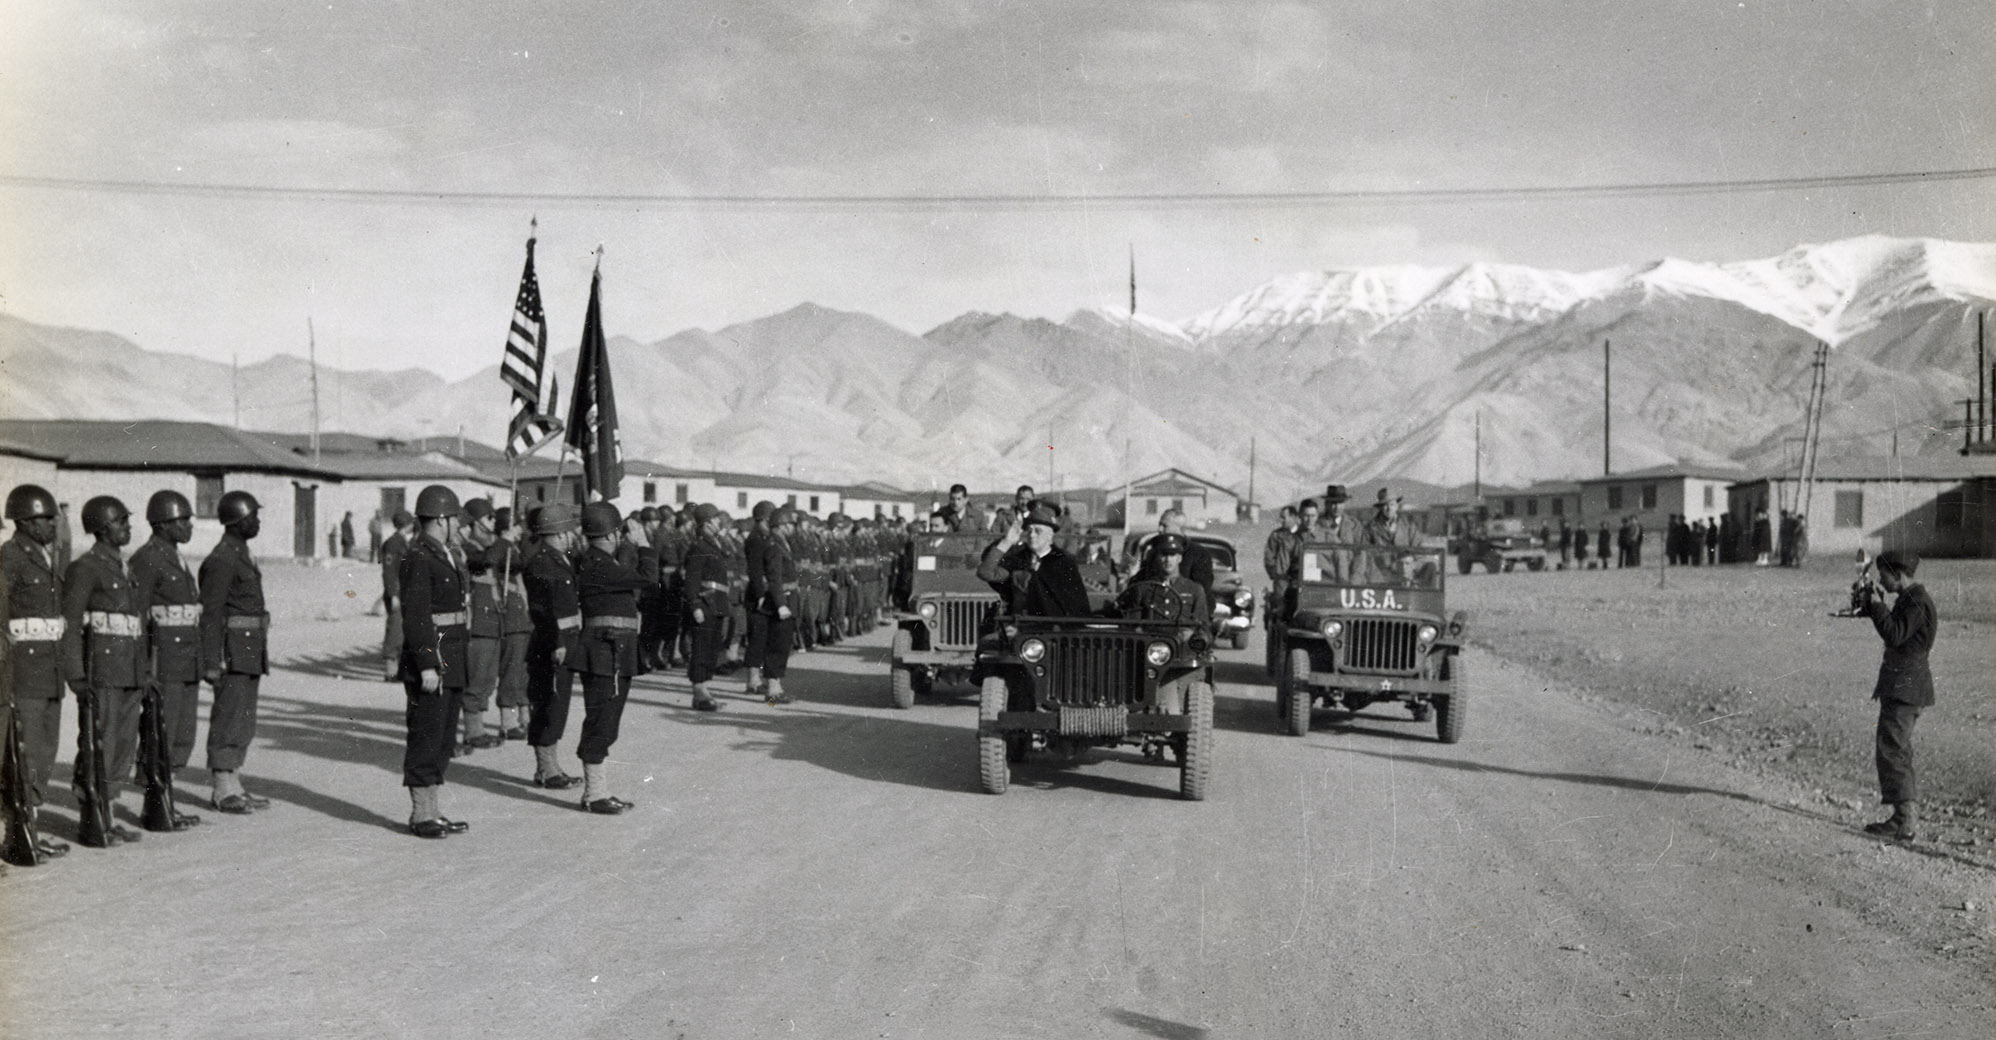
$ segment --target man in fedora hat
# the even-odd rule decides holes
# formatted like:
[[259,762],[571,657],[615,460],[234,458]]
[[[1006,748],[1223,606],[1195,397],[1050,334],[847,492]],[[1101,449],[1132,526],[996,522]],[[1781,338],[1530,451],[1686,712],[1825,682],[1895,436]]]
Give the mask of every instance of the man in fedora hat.
[[1087,616],[1091,611],[1087,592],[1075,561],[1053,542],[1060,523],[1058,509],[1045,501],[1035,501],[1024,517],[1017,518],[1003,536],[986,549],[977,572],[979,578],[992,585],[1005,599],[1008,612],[1015,615],[1065,617]]
[[1405,547],[1418,545],[1419,535],[1411,522],[1401,514],[1402,498],[1391,495],[1389,488],[1381,487],[1377,493],[1373,516],[1366,525],[1366,541],[1372,545]]

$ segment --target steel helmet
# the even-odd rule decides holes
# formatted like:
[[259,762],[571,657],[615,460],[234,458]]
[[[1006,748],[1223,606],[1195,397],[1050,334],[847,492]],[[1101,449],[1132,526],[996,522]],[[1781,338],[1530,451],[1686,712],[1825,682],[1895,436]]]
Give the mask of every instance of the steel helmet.
[[581,521],[583,534],[588,538],[607,537],[615,534],[622,527],[622,517],[616,506],[608,502],[590,502],[583,505]]
[[153,524],[162,524],[193,516],[193,509],[188,499],[178,492],[169,489],[155,492],[149,500],[146,511],[146,519]]
[[260,508],[258,501],[246,491],[232,491],[223,495],[217,506],[217,518],[225,525],[235,524],[255,514]]
[[765,499],[757,501],[752,508],[751,516],[754,520],[766,522],[769,517],[777,508],[773,502]]
[[417,517],[424,520],[456,516],[462,511],[457,496],[451,489],[443,485],[429,485],[422,489],[416,499],[415,512]]
[[57,504],[52,494],[38,485],[22,484],[13,488],[8,495],[5,505],[5,518],[11,522],[41,518],[54,518],[57,514]]
[[578,523],[573,508],[563,503],[555,502],[536,508],[532,513],[531,522],[534,533],[538,535],[548,535],[577,530]]
[[120,500],[113,496],[101,495],[90,499],[85,503],[81,512],[81,524],[85,533],[94,535],[107,532],[111,524],[130,516],[130,512]]
[[[462,512],[469,520],[482,520],[495,515],[494,505],[489,498],[477,497],[462,504]],[[418,509],[421,513],[421,501],[419,497]]]

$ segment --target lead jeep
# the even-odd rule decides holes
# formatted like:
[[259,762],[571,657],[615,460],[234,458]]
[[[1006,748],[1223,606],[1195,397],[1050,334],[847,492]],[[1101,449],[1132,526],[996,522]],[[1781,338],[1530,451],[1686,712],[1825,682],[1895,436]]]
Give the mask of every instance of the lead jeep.
[[[969,678],[981,639],[993,632],[992,621],[1000,609],[1000,596],[975,574],[984,549],[1000,536],[993,533],[916,534],[907,548],[908,585],[903,609],[893,614],[897,627],[890,651],[890,704],[899,709],[911,708],[918,696],[929,697],[937,683],[962,682]],[[1090,594],[1091,606],[1099,608],[1113,599],[1114,585],[1109,564],[1108,535],[1064,531],[1055,541],[1075,559]]]
[[1036,753],[1051,752],[1071,761],[1093,747],[1134,746],[1153,762],[1170,755],[1178,763],[1180,796],[1187,801],[1205,799],[1212,756],[1213,692],[1210,682],[1211,642],[1206,618],[1193,618],[1194,604],[1158,582],[1140,582],[1132,587],[1133,616],[1071,618],[1001,617],[975,668],[981,689],[978,735],[980,781],[985,793],[1004,794],[1010,783],[1010,766]]
[[1406,706],[1417,723],[1433,717],[1440,742],[1453,744],[1461,738],[1469,695],[1461,654],[1467,614],[1445,612],[1445,555],[1441,549],[1312,543],[1302,546],[1302,576],[1296,587],[1297,606],[1286,625],[1271,631],[1282,639],[1276,689],[1279,724],[1294,736],[1307,735],[1315,706],[1357,712],[1377,703],[1396,701]]

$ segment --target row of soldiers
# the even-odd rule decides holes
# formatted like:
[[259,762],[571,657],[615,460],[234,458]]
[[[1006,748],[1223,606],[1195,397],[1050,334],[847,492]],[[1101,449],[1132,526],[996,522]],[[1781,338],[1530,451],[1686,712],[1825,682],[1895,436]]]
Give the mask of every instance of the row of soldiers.
[[145,793],[139,818],[146,830],[177,833],[201,821],[173,803],[173,773],[192,759],[200,682],[213,687],[206,755],[216,811],[246,816],[269,803],[246,789],[239,776],[255,734],[259,683],[268,670],[266,635],[269,625],[260,575],[247,544],[260,533],[259,503],[240,490],[222,496],[215,511],[225,533],[194,574],[179,551],[192,537],[193,508],[184,495],[166,489],[151,496],[145,511],[153,536],[127,559],[123,550],[132,540],[132,513],[117,497],[97,496],[83,504],[82,527],[95,543],[65,567],[57,566],[58,505],[47,489],[26,483],[9,491],[4,512],[15,533],[0,548],[0,613],[7,635],[0,647],[0,725],[4,725],[5,861],[28,866],[68,853],[69,846],[42,832],[40,818],[56,756],[65,691],[76,696],[78,732],[72,787],[79,807],[79,842],[94,848],[139,841],[140,834],[116,822],[112,811],[121,787],[137,772]]
[[[526,622],[521,654],[524,738],[534,751],[534,784],[547,789],[571,789],[577,781],[562,770],[555,749],[563,734],[576,677],[580,677],[585,709],[577,755],[583,766],[581,808],[613,816],[635,806],[610,792],[603,764],[616,739],[632,679],[684,657],[695,710],[719,710],[712,682],[722,672],[725,649],[739,644],[748,673],[744,691],[774,706],[791,702],[782,685],[791,650],[841,638],[881,615],[898,538],[890,530],[835,515],[823,524],[789,507],[760,503],[745,526],[708,503],[675,514],[648,507],[625,519],[611,503],[551,504],[530,511],[525,540],[511,536],[510,515],[478,499],[461,507],[449,489],[436,484],[419,495],[414,516],[419,534],[399,551],[395,597],[403,642],[396,671],[410,702],[404,782],[412,798],[411,833],[429,839],[467,831],[468,823],[443,816],[438,794],[451,758],[465,747],[464,713],[485,710],[471,683],[487,681],[472,648],[482,598],[501,616],[512,616],[514,599]],[[500,670],[514,662],[501,620]]]

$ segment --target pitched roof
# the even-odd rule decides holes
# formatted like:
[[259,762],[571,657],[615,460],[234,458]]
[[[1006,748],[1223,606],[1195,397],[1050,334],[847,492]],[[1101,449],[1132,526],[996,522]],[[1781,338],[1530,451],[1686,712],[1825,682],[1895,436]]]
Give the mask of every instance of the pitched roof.
[[1593,485],[1631,480],[1654,479],[1690,478],[1730,481],[1740,481],[1748,478],[1752,475],[1744,469],[1713,465],[1694,465],[1680,462],[1650,467],[1638,470],[1580,479],[1576,483],[1583,485]]
[[27,445],[59,460],[60,466],[114,469],[138,469],[254,471],[337,478],[337,472],[300,457],[256,435],[210,423],[161,420],[108,421],[84,420],[0,420],[0,438]]
[[1225,486],[1180,469],[1173,467],[1131,481],[1132,494],[1153,494],[1213,489],[1235,498],[1241,497],[1238,492]]
[[[1947,454],[1912,456],[1851,456],[1823,459],[1818,462],[1815,477],[1818,481],[1907,480],[1954,481],[1996,477],[1996,456]],[[1792,471],[1740,479],[1739,484],[1762,481],[1800,481],[1800,475]]]

